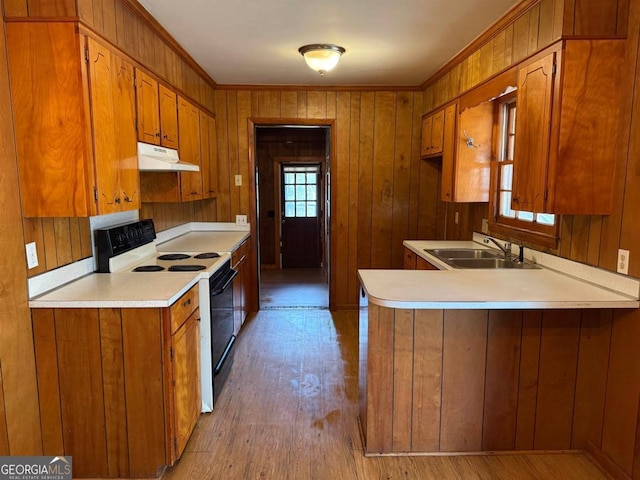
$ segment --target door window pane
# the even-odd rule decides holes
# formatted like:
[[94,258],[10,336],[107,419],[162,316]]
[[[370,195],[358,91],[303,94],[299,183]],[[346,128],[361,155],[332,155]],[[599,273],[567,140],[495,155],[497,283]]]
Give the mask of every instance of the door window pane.
[[318,199],[319,195],[317,182],[319,178],[320,168],[319,164],[302,165],[284,165],[282,170],[283,188],[284,213],[285,217],[318,217]]

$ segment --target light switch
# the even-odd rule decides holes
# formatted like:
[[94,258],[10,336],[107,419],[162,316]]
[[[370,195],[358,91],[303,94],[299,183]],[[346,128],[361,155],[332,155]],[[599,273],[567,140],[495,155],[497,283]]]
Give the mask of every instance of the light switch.
[[242,186],[242,175],[235,175],[235,186]]

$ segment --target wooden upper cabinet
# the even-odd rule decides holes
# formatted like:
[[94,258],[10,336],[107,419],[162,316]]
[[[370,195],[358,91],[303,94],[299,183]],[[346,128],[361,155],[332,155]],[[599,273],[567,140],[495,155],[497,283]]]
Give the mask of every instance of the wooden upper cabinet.
[[78,34],[74,23],[44,23],[17,22],[7,25],[8,53],[23,211],[24,217],[85,217],[139,208],[138,181],[131,169],[137,170],[134,116],[135,108],[131,65],[99,43]]
[[621,100],[620,89],[624,52],[624,40],[569,40],[559,43],[532,58],[519,68],[513,188],[513,209],[560,214],[611,214],[613,195],[613,181]]
[[98,211],[102,214],[112,213],[124,210],[140,209],[140,203],[135,126],[135,97],[133,85],[133,66],[110,52],[106,47],[89,38],[88,45],[92,122],[96,175]]
[[467,108],[458,114],[458,105],[454,103],[446,107],[444,111],[444,136],[442,158],[441,191],[441,200],[447,202],[487,202],[489,198],[490,174],[490,166],[492,147],[493,117],[493,105],[489,102],[483,102],[476,106]]
[[[197,107],[182,97],[178,97],[178,119],[180,146],[179,153],[180,159],[185,162],[201,166],[199,111]],[[198,172],[180,172],[180,185],[181,197],[183,201],[194,200],[200,200],[203,198],[202,177],[202,170]]]
[[439,155],[443,153],[445,120],[444,119],[445,113],[443,109],[433,114],[423,118],[422,123],[421,154],[422,156]]
[[178,149],[179,145],[178,128],[177,96],[175,92],[157,81],[142,70],[136,69],[136,76],[138,127],[138,141],[174,149]]
[[160,126],[160,144],[165,147],[175,149],[179,149],[178,132],[177,94],[173,91],[161,84],[160,83],[158,92],[159,96]]
[[217,197],[218,181],[217,146],[215,123],[215,119],[204,112],[200,111],[200,139],[201,167],[203,191],[203,198],[212,198]]
[[547,176],[552,103],[555,63],[555,52],[551,52],[546,56],[519,69],[518,76],[516,139],[514,161],[515,165],[513,183],[512,209],[537,212],[544,212],[546,208],[545,201],[547,196]]
[[138,126],[138,140],[141,142],[157,145],[161,144],[159,101],[159,95],[158,82],[143,71],[136,69],[136,85]]

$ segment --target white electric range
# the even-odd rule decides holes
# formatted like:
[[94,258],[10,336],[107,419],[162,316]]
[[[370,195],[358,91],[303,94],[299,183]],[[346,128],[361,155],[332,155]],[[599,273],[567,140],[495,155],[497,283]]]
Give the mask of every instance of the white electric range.
[[199,276],[199,301],[200,307],[202,412],[211,412],[231,368],[233,361],[233,347],[235,340],[233,333],[233,308],[232,281],[237,273],[230,267],[230,254],[226,252],[158,252],[154,240],[156,236],[152,220],[148,219],[95,231],[98,257],[98,272],[104,273],[127,272],[154,272],[154,275],[174,275],[174,272],[193,272]]

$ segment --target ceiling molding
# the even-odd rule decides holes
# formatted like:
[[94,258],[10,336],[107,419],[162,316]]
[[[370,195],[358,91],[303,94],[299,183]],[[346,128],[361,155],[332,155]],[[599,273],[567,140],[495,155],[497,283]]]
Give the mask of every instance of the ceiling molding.
[[452,70],[465,59],[485,44],[519,17],[524,14],[531,8],[540,2],[540,0],[523,0],[515,5],[485,30],[462,50],[452,58],[422,84],[420,88],[424,90],[435,83],[447,73]]
[[217,88],[217,83],[191,56],[171,35],[137,0],[120,0],[132,10],[132,12],[148,24],[165,42],[171,48],[187,62],[187,64],[213,88]]
[[339,92],[352,91],[401,91],[422,92],[424,88],[419,85],[411,86],[367,85],[329,85],[325,86],[319,85],[266,85],[226,84],[224,85],[218,84],[216,90],[241,90],[264,91],[335,91]]

